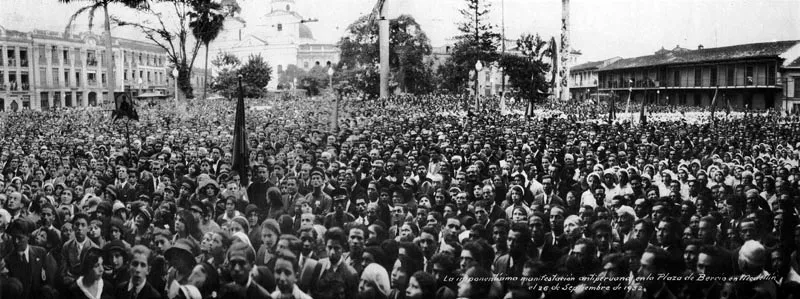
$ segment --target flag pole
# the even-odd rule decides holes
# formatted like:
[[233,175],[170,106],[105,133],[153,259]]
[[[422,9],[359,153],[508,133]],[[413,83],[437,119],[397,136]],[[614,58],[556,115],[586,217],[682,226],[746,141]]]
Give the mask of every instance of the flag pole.
[[243,187],[247,187],[249,182],[247,174],[248,163],[249,159],[246,132],[244,97],[242,83],[242,75],[238,75],[238,86],[239,96],[237,102],[234,129],[234,139],[232,161],[232,168],[238,172],[240,177],[240,182]]

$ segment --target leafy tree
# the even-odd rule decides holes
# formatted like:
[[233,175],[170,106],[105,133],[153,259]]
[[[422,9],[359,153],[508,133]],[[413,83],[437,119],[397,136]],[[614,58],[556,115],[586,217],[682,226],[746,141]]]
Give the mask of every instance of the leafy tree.
[[[415,19],[409,15],[402,15],[390,21],[390,76],[391,80],[390,85],[404,92],[415,93],[427,93],[433,89],[433,80],[430,67],[423,62],[423,58],[431,53],[430,40]],[[339,47],[342,52],[338,69],[343,69],[341,76],[353,79],[357,77],[370,80],[380,80],[371,75],[379,61],[378,34],[378,24],[374,22],[370,24],[368,16],[363,16],[349,26],[345,35],[339,42]],[[348,79],[348,83],[357,85],[367,89],[355,88],[370,95],[376,95],[379,90],[372,91],[372,82],[358,82]]]
[[453,92],[461,92],[466,85],[468,78],[469,71],[473,69],[477,61],[481,61],[485,66],[497,60],[498,56],[497,49],[501,35],[495,31],[494,26],[487,21],[488,15],[491,7],[487,0],[465,0],[467,6],[459,11],[465,20],[457,24],[461,33],[457,38],[451,57],[439,71],[444,81],[442,86]]
[[307,74],[306,74],[300,78],[300,86],[307,90],[309,96],[319,95],[321,92],[320,90],[328,87],[329,82],[329,78],[327,72],[328,68],[317,64],[309,70]]
[[[293,64],[289,64],[284,71],[279,74],[278,83],[278,89],[290,89],[294,83],[299,85],[301,79],[306,76],[306,71],[300,68]],[[299,88],[303,86],[295,86],[295,88]],[[299,81],[295,83],[295,79]]]
[[255,98],[264,96],[266,92],[266,87],[271,79],[272,68],[263,58],[260,54],[258,55],[250,55],[246,64],[245,64],[238,70],[237,75],[242,75],[242,83],[245,97],[251,98]]
[[551,71],[552,66],[547,62],[553,54],[553,47],[547,42],[542,39],[540,35],[523,34],[517,41],[517,48],[522,55],[507,54],[500,57],[500,66],[505,69],[505,73],[509,76],[510,82],[517,89],[519,98],[532,99],[539,101],[544,100],[547,95],[546,93],[553,84],[546,79],[547,73]]
[[238,76],[242,74],[242,85],[244,96],[250,98],[256,98],[264,96],[266,92],[265,88],[271,79],[271,66],[259,55],[251,55],[243,66],[236,57],[230,54],[224,53],[220,53],[211,63],[221,70],[214,79],[211,87],[212,91],[217,92],[227,98],[232,98],[238,95]]
[[106,61],[106,71],[108,78],[108,85],[109,95],[113,95],[115,90],[116,78],[114,74],[114,68],[113,64],[108,62],[112,61],[113,46],[110,28],[111,20],[108,10],[109,4],[115,3],[122,4],[129,8],[143,8],[149,6],[147,0],[57,0],[62,3],[89,2],[89,5],[81,8],[72,15],[66,27],[66,33],[71,31],[73,22],[83,13],[88,12],[89,16],[89,31],[92,30],[96,9],[102,8],[104,14],[105,54],[104,61]]
[[153,0],[157,5],[149,5],[137,7],[143,15],[142,19],[127,21],[116,18],[111,18],[120,26],[130,26],[139,30],[144,34],[146,39],[150,40],[165,51],[172,66],[178,69],[178,86],[182,94],[188,98],[194,98],[191,77],[193,66],[199,50],[203,44],[203,40],[193,37],[194,30],[190,24],[193,14],[198,13],[197,9],[202,6],[202,2],[207,0]]
[[224,24],[224,20],[226,16],[223,10],[223,5],[209,0],[199,0],[193,3],[194,11],[189,13],[190,21],[189,25],[192,29],[193,36],[204,44],[206,49],[205,54],[203,98],[206,98],[208,81],[208,64],[209,44],[221,33]]

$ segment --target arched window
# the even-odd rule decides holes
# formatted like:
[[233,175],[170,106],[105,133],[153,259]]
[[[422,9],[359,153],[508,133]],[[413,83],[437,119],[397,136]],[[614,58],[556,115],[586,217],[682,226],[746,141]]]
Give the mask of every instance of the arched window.
[[330,67],[332,63],[330,62],[332,61],[327,61],[326,65],[329,67]]

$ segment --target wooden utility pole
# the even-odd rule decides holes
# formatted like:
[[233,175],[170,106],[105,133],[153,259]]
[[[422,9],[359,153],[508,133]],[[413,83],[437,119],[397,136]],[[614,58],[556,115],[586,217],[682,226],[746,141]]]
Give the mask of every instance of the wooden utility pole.
[[387,98],[389,95],[388,89],[389,81],[389,73],[390,69],[389,60],[389,44],[390,24],[388,7],[385,0],[382,1],[380,1],[379,32],[380,69],[380,98]]

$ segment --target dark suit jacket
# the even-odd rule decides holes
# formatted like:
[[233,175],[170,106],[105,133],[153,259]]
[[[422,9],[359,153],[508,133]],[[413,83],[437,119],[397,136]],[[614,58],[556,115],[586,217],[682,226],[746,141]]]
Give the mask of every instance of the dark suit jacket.
[[235,283],[236,282],[232,282],[224,285],[221,289],[221,294],[220,298],[236,298],[259,299],[271,299],[271,297],[266,289],[254,282],[247,287],[246,288]]
[[[565,202],[555,193],[557,192],[553,192],[552,196],[550,197],[550,201],[549,205],[551,206],[556,205],[564,206]],[[535,196],[533,203],[535,205],[544,205],[545,195],[546,194],[540,194]]]
[[[161,299],[162,297],[160,293],[147,281],[144,286],[135,299]],[[129,282],[124,282],[117,285],[115,289],[115,299],[131,299],[131,291],[127,289]]]
[[9,271],[9,276],[17,279],[23,284],[23,298],[34,298],[40,296],[44,287],[49,285],[52,286],[55,279],[57,269],[57,265],[53,257],[47,254],[46,250],[37,246],[29,246],[28,261],[24,261],[17,253],[12,253],[5,258],[6,267]]
[[99,248],[95,243],[90,240],[88,242],[81,252],[78,252],[78,242],[74,239],[67,242],[62,249],[61,267],[59,271],[60,277],[64,279],[65,285],[70,285],[72,279],[76,279],[79,275],[82,259],[90,247]]

